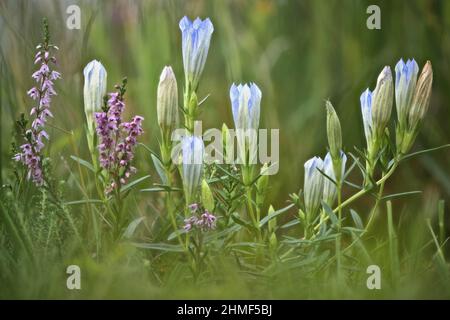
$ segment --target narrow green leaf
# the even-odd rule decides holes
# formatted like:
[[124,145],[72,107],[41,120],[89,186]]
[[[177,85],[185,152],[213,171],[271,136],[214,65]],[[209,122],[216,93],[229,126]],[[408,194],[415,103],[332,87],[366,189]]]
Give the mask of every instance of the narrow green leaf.
[[336,215],[330,207],[323,201],[321,201],[322,203],[322,207],[323,207],[325,212],[329,217],[333,225],[337,225],[338,223],[338,219]]
[[175,245],[162,243],[133,243],[133,245],[139,248],[154,250],[164,251],[169,252],[183,252],[184,248],[179,245]]
[[163,184],[168,185],[168,178],[165,171],[163,164],[161,162],[155,155],[151,154],[151,157],[154,164],[156,170]]
[[180,230],[177,230],[173,232],[168,236],[167,241],[173,240],[175,238],[182,234],[185,234],[186,232],[186,230],[182,229],[178,229]]
[[352,209],[350,209],[350,211],[351,215],[356,227],[359,229],[364,229],[363,223],[361,218],[360,217],[357,212]]
[[103,203],[103,201],[98,199],[85,199],[81,200],[78,200],[66,202],[63,204],[68,205],[86,204],[88,203]]
[[135,219],[130,223],[125,231],[123,236],[128,239],[130,239],[133,235],[135,231],[139,225],[145,218],[146,217],[140,217]]
[[259,226],[260,228],[270,220],[274,218],[279,215],[284,213],[294,206],[295,204],[291,203],[293,204],[291,204],[268,215],[262,219],[261,220],[259,224]]
[[127,191],[128,190],[129,190],[141,182],[145,180],[150,177],[150,175],[146,175],[131,182],[122,187],[120,191],[122,193]]
[[254,226],[250,223],[243,220],[239,217],[237,213],[233,213],[231,216],[234,222],[245,227],[250,230],[256,230],[255,226]]
[[402,159],[402,160],[406,160],[415,156],[427,153],[441,149],[450,147],[450,144],[447,144],[437,147],[423,150],[415,152],[405,155]]
[[92,164],[87,161],[72,155],[73,156],[70,156],[71,159],[77,162],[81,165],[87,168],[93,172],[95,173],[95,170]]
[[288,228],[295,225],[300,224],[300,220],[298,219],[294,219],[289,222],[281,226],[280,228],[285,229],[283,228]]
[[382,197],[381,200],[388,200],[400,197],[405,196],[411,195],[418,194],[422,193],[422,191],[408,191],[410,192],[405,192],[393,194],[387,195]]
[[210,241],[214,239],[218,239],[227,235],[238,231],[241,229],[241,225],[237,224],[227,228],[227,229],[221,231],[216,233],[211,234],[205,237],[205,241]]
[[168,190],[164,188],[160,187],[155,187],[153,188],[141,189],[140,192],[168,192]]

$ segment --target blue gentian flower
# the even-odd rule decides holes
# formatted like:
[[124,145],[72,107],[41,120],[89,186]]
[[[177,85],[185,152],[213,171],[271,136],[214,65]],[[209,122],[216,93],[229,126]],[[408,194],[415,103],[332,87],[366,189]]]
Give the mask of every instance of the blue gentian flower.
[[368,149],[372,142],[372,129],[373,125],[372,116],[372,93],[369,89],[365,89],[367,90],[363,92],[360,97],[361,107],[362,117],[363,121],[364,131]]
[[242,84],[237,85],[233,84],[230,89],[230,97],[232,108],[233,118],[236,129],[245,129],[243,130],[252,129],[257,130],[259,126],[260,112],[260,104],[262,95],[261,91],[256,84],[252,83],[242,85]]
[[201,183],[203,172],[204,144],[202,139],[196,136],[185,136],[181,141],[182,163],[182,172],[181,172],[186,201],[187,206],[191,204],[195,201],[195,196],[198,189]]
[[211,36],[214,30],[214,28],[209,18],[202,20],[199,17],[192,21],[185,16],[180,20],[179,25],[182,35],[182,50],[184,70],[187,81],[192,89],[195,90],[197,86],[205,64],[210,44]]
[[238,156],[242,164],[255,164],[257,159],[257,132],[259,125],[260,112],[261,92],[257,85],[251,82],[250,84],[238,85],[233,84],[230,89],[230,98],[232,107],[233,119],[235,124],[238,147]]
[[305,171],[304,184],[304,202],[305,206],[306,214],[312,217],[314,217],[320,207],[323,193],[324,176],[322,174],[319,170],[323,170],[323,160],[319,157],[314,157],[305,162],[304,167]]
[[415,60],[409,60],[405,63],[401,58],[395,68],[396,79],[395,80],[395,94],[397,115],[400,127],[405,129],[408,115],[409,111],[411,107],[411,103],[413,95],[416,85],[419,68]]

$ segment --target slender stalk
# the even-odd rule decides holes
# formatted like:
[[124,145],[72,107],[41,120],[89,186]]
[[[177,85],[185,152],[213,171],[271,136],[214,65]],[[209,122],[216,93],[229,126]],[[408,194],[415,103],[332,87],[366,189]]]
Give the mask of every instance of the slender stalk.
[[440,200],[438,204],[438,213],[439,233],[439,237],[440,243],[442,246],[445,241],[445,202],[444,200]]
[[[335,213],[347,206],[364,195],[372,189],[370,188],[364,188],[346,200],[340,205],[333,210]],[[399,161],[395,161],[394,163],[387,173],[378,180],[375,184],[376,186],[380,186],[385,183],[386,180],[393,174],[395,170],[398,166]]]
[[[333,210],[334,213],[340,210],[350,204],[364,195],[372,189],[363,189],[349,198],[340,205]],[[391,167],[386,174],[379,179],[375,184],[377,186],[385,185],[384,184],[389,178],[393,174],[402,158],[397,156],[396,159]],[[363,236],[368,232],[368,223],[365,228],[361,233],[358,238],[353,241],[349,245],[340,252],[343,254],[350,250],[359,240]],[[335,256],[327,262],[322,269],[334,261]]]
[[338,235],[336,238],[336,250],[337,272],[337,276],[339,283],[341,279],[341,241],[342,213],[342,209],[343,209],[341,205],[342,203],[342,183],[338,181],[337,186],[337,187],[338,209],[338,226],[337,224],[338,231]]
[[392,283],[395,284],[399,277],[400,271],[399,273],[398,250],[398,242],[397,237],[394,226],[392,212],[392,205],[391,201],[387,201],[386,206],[387,206],[388,224],[389,247],[390,259],[391,265],[391,269]]
[[378,207],[383,194],[385,181],[382,183],[381,183],[379,187],[379,191],[377,195],[375,203],[372,209],[367,223],[365,229],[367,232],[370,228],[370,227],[375,219],[376,214],[378,211]]
[[[167,194],[166,199],[166,206],[168,214],[172,224],[172,226],[175,232],[178,230],[177,222],[176,221],[175,212],[172,203],[172,195],[170,190]],[[165,169],[169,188],[171,188],[172,184],[172,173],[170,169],[170,165],[165,165]],[[183,241],[180,234],[177,233],[177,238],[179,242],[182,247],[184,246]]]

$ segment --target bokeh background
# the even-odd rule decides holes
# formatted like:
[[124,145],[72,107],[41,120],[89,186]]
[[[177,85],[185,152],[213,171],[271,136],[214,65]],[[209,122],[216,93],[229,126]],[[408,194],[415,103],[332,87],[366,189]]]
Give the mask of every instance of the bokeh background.
[[[75,143],[70,143],[67,133],[57,129],[50,129],[52,141],[51,154],[54,159],[67,159],[76,150],[85,158],[89,158],[83,131],[84,118],[82,92],[84,66],[92,59],[99,59],[108,70],[108,86],[110,90],[124,76],[128,76],[127,113],[145,116],[143,142],[157,149],[156,90],[160,72],[165,65],[172,65],[178,77],[180,92],[183,80],[180,31],[177,22],[185,15],[192,17],[210,17],[215,27],[208,58],[199,91],[201,97],[210,94],[201,114],[204,128],[221,127],[222,121],[233,126],[228,93],[231,83],[254,81],[263,91],[261,128],[280,128],[280,172],[271,179],[270,202],[279,207],[288,199],[288,194],[299,190],[303,180],[303,163],[312,156],[326,154],[325,99],[331,99],[341,119],[345,146],[351,152],[354,145],[364,147],[364,139],[360,114],[359,97],[364,88],[375,86],[377,75],[385,64],[393,67],[400,58],[415,58],[422,68],[426,60],[432,60],[434,71],[434,85],[430,110],[414,149],[435,147],[450,142],[450,62],[450,1],[429,0],[407,1],[317,0],[294,1],[243,0],[191,1],[144,1],[118,0],[102,1],[0,0],[0,128],[1,136],[0,179],[2,184],[9,174],[12,125],[21,112],[28,112],[31,101],[25,94],[32,85],[34,47],[41,39],[41,23],[43,16],[48,18],[53,43],[59,46],[58,65],[64,79],[57,82],[57,95],[52,107],[55,117],[53,125],[74,134]],[[450,198],[450,152],[446,149],[410,161],[401,167],[387,187],[389,193],[423,189],[423,194],[410,197],[403,208],[436,208],[435,201]],[[70,30],[66,27],[67,7],[76,3],[81,9],[81,30]],[[366,27],[367,7],[376,3],[381,9],[381,30],[370,30]],[[142,175],[153,170],[147,153],[141,150],[138,155],[138,169]],[[71,179],[63,163],[58,161],[55,167],[61,178]],[[75,191],[65,196],[75,199],[79,198]]]

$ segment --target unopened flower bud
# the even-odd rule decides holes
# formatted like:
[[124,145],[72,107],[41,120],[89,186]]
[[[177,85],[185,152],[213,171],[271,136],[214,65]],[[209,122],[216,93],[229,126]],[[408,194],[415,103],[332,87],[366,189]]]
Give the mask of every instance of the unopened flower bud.
[[256,203],[258,207],[261,207],[264,203],[264,201],[266,197],[269,181],[268,169],[268,165],[266,162],[261,169],[260,172],[261,176],[259,178],[257,182],[256,189],[257,189],[256,198]]
[[376,135],[376,139],[380,139],[384,134],[385,129],[390,119],[392,110],[393,100],[393,83],[391,70],[389,66],[386,66],[380,74],[378,78],[376,87],[372,95],[372,116],[373,126]]
[[[269,233],[273,233],[275,230],[277,223],[277,221],[276,216],[268,221],[268,229]],[[270,205],[268,212],[268,216],[274,213],[275,211],[272,205]]]
[[203,178],[201,189],[202,203],[205,209],[212,212],[214,209],[214,200],[212,192],[206,180],[204,179]]
[[340,155],[340,151],[342,148],[342,138],[341,127],[339,119],[330,101],[326,101],[327,117],[327,133],[329,146],[331,155],[334,159],[338,159]]
[[190,117],[195,117],[195,115],[198,105],[198,100],[197,96],[195,92],[192,92],[189,103],[187,112]]
[[94,113],[100,111],[103,103],[103,99],[106,93],[107,85],[107,74],[106,70],[100,62],[95,59],[87,64],[83,71],[84,77],[84,108],[87,120],[88,128],[90,135],[94,136]]
[[157,113],[158,123],[163,133],[166,137],[170,137],[171,132],[177,127],[179,118],[178,111],[178,94],[177,83],[175,75],[171,67],[169,66],[165,66],[161,74],[159,83],[157,91]]
[[314,157],[307,161],[304,165],[305,170],[304,185],[304,202],[307,216],[314,217],[320,207],[323,191],[324,176],[322,174],[319,170],[323,170],[323,160],[319,157]]
[[414,131],[420,124],[425,115],[428,110],[429,106],[431,93],[432,89],[433,75],[432,66],[430,61],[427,61],[417,81],[417,84],[414,93],[409,114],[409,128]]
[[395,68],[395,94],[396,106],[398,121],[399,126],[402,130],[406,128],[406,122],[408,118],[409,111],[411,107],[411,103],[417,80],[417,76],[419,69],[415,59],[409,60],[405,63],[401,58]]

